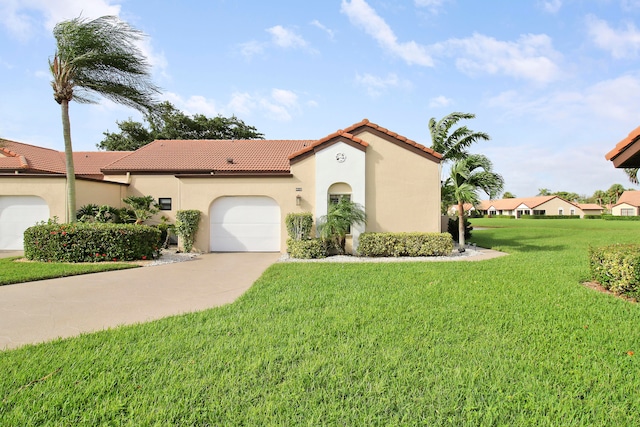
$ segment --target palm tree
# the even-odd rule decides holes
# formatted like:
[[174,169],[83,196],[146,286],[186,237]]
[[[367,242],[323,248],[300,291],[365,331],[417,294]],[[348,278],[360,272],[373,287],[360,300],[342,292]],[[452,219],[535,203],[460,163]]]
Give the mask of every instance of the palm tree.
[[149,66],[143,54],[134,43],[143,37],[142,33],[115,17],[105,16],[92,20],[78,18],[58,23],[54,28],[53,33],[56,40],[56,51],[49,65],[53,78],[51,83],[56,101],[61,107],[67,178],[67,217],[70,222],[76,221],[75,175],[69,116],[69,102],[74,100],[80,103],[94,103],[98,101],[91,96],[97,94],[118,103],[129,106],[146,113],[155,105],[154,95],[160,91],[151,81]]
[[610,203],[614,204],[618,203],[618,200],[622,194],[625,190],[625,188],[620,184],[613,184],[607,191],[607,193],[610,198]]
[[483,132],[476,132],[469,129],[465,126],[458,127],[450,133],[452,127],[457,124],[460,120],[476,118],[474,114],[469,113],[453,112],[438,121],[434,118],[430,119],[428,125],[432,141],[431,149],[443,155],[443,161],[452,160],[459,160],[468,155],[467,148],[479,140],[490,140],[490,136]]
[[630,182],[637,185],[639,183],[638,176],[637,177],[639,168],[625,168],[624,171],[625,173],[628,177]]
[[550,189],[545,188],[542,188],[538,189],[538,196],[548,196],[552,195],[552,193]]
[[450,173],[450,177],[446,180],[445,185],[450,187],[454,195],[458,205],[457,211],[458,215],[459,251],[463,252],[465,243],[464,231],[464,203],[478,204],[479,199],[478,190],[483,190],[491,198],[493,198],[502,191],[504,183],[502,176],[492,171],[494,170],[491,162],[486,156],[478,154],[471,154],[466,157],[455,162],[452,167]]
[[320,217],[318,223],[318,228],[320,236],[323,240],[331,242],[333,246],[344,254],[345,252],[345,246],[346,236],[353,225],[366,224],[366,214],[362,206],[349,200],[348,198],[343,197],[335,204],[330,205],[327,215]]

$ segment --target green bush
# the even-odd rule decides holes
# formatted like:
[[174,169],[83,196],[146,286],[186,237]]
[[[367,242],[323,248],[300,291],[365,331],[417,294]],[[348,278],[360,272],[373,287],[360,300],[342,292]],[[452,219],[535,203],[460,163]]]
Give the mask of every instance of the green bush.
[[292,258],[307,259],[311,259],[326,258],[328,251],[328,243],[320,238],[300,240],[290,238],[287,241],[287,252]]
[[640,296],[640,245],[636,244],[617,244],[603,247],[589,249],[589,260],[592,280],[597,282],[607,289],[617,293],[623,293],[632,296]]
[[176,216],[175,232],[182,240],[182,244],[185,252],[191,252],[199,225],[201,214],[200,210],[178,210]]
[[[452,218],[450,217],[448,221],[448,233],[452,235],[454,242],[458,242],[459,238],[459,234],[458,225],[459,221],[458,217]],[[471,238],[473,228],[467,217],[464,217],[465,236],[465,242]]]
[[520,219],[580,219],[580,215],[521,215]]
[[40,261],[73,262],[124,261],[156,258],[159,253],[159,245],[160,231],[151,227],[127,224],[90,223],[60,224],[51,223],[37,225],[27,229],[24,234],[24,250],[26,259]]
[[428,256],[440,256],[449,255],[453,249],[453,240],[450,233],[377,233],[367,232],[359,235],[358,253],[363,256],[376,257],[396,257],[407,256],[411,257]]
[[603,216],[601,215],[584,215],[584,219],[603,219]]
[[290,213],[286,215],[285,222],[289,238],[296,240],[306,240],[310,238],[312,226],[313,226],[313,215],[309,212],[305,212],[301,213]]
[[640,221],[640,216],[616,216],[609,214],[603,214],[602,217],[604,220],[625,221]]

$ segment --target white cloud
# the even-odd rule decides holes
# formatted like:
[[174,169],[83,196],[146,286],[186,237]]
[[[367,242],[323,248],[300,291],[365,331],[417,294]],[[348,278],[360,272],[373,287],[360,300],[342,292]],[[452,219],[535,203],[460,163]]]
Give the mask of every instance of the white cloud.
[[335,40],[335,35],[334,31],[328,28],[317,20],[313,20],[310,24],[320,29],[326,33],[331,41]]
[[212,100],[200,95],[193,95],[186,99],[177,94],[171,92],[167,92],[162,95],[177,108],[186,114],[190,115],[199,114],[203,114],[210,117],[218,115],[219,111],[214,100]]
[[[39,27],[43,27],[50,32],[57,22],[74,18],[81,15],[86,18],[95,18],[106,15],[120,16],[121,5],[108,0],[94,0],[90,1],[80,0],[2,0],[0,4],[0,23],[4,26],[16,37],[23,40],[30,38]],[[41,16],[33,16],[34,11]]]
[[272,120],[283,122],[292,120],[294,114],[300,111],[300,107],[298,95],[291,91],[287,90],[275,88],[271,90],[270,95],[256,94],[251,94],[244,92],[237,92],[232,94],[231,99],[224,109],[229,114],[241,114],[246,115],[261,114]]
[[272,43],[279,47],[284,48],[303,48],[307,46],[307,42],[300,36],[293,31],[285,28],[279,25],[266,29],[266,31],[272,35]]
[[255,55],[263,53],[266,45],[263,43],[256,41],[249,41],[239,45],[240,51],[242,55],[249,59]]
[[453,100],[444,96],[440,95],[442,96],[435,97],[430,99],[429,103],[429,107],[434,108],[442,107],[446,107],[451,105],[453,104]]
[[480,34],[475,34],[471,37],[463,39],[451,39],[433,46],[442,54],[456,57],[456,66],[462,72],[472,75],[484,73],[495,75],[500,74],[532,81],[539,83],[547,83],[558,79],[562,73],[556,63],[562,55],[553,48],[551,39],[546,35],[542,34],[536,35],[532,34],[522,35],[516,42],[502,41]]
[[428,8],[431,13],[436,14],[439,12],[439,11],[448,0],[414,0],[414,4],[418,7],[423,7]]
[[389,26],[365,0],[352,0],[349,2],[342,0],[341,7],[341,12],[347,15],[352,24],[362,29],[377,41],[381,47],[389,53],[400,58],[410,65],[414,64],[424,66],[431,67],[434,65],[431,57],[428,53],[425,47],[413,41],[400,43],[393,31]]
[[560,9],[562,6],[562,0],[538,0],[538,4],[544,11],[552,14],[556,14]]
[[600,48],[609,52],[615,59],[632,58],[637,57],[640,46],[640,32],[632,22],[628,22],[623,29],[616,30],[610,27],[606,21],[599,19],[593,15],[589,15],[586,19],[589,35],[594,43]]
[[[121,12],[121,5],[109,0],[0,0],[0,25],[5,26],[14,37],[23,40],[28,40],[37,32],[44,30],[50,34],[56,24],[62,21],[80,17],[87,19],[94,19],[106,15],[119,17]],[[136,44],[154,70],[159,70],[161,74],[166,76],[166,72],[168,65],[164,53],[155,51],[149,38],[143,38]]]
[[389,73],[385,78],[366,73],[364,75],[356,74],[356,81],[357,84],[366,88],[368,94],[372,97],[378,97],[389,88],[398,87],[410,87],[411,83],[405,80],[400,80],[395,73]]

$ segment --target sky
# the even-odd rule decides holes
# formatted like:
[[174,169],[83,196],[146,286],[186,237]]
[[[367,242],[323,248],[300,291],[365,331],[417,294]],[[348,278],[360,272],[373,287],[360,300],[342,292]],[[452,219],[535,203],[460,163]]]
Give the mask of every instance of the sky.
[[[604,159],[605,154],[640,124],[640,0],[271,0],[182,0],[0,0],[0,137],[64,151],[59,105],[53,100],[48,62],[56,50],[52,30],[57,22],[78,17],[117,16],[148,35],[139,45],[152,67],[153,81],[163,89],[158,99],[167,100],[188,114],[236,116],[271,139],[318,139],[365,119],[427,146],[431,145],[427,123],[453,112],[474,113],[477,118],[462,122],[473,130],[488,133],[492,140],[474,145],[470,151],[487,155],[505,180],[505,189],[519,197],[535,196],[540,188],[588,195],[617,183],[632,188],[623,172]],[[137,111],[102,99],[94,105],[72,103],[70,109],[74,151],[94,151],[106,131],[118,131],[116,122],[131,118],[142,121]]]

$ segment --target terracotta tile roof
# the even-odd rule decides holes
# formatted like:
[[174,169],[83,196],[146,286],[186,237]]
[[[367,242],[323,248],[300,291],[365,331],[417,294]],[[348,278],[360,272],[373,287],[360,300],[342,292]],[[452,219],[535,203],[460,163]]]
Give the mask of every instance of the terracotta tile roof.
[[618,203],[613,206],[616,206],[625,203],[636,207],[640,207],[640,191],[626,190],[628,191],[624,191],[618,200]]
[[640,138],[640,126],[630,132],[628,136],[617,144],[614,149],[609,152],[605,155],[606,160],[611,160],[619,155],[628,147]]
[[102,169],[106,173],[139,172],[205,173],[216,171],[229,173],[246,172],[252,173],[259,172],[267,172],[286,173],[290,171],[289,156],[316,142],[312,140],[157,140],[117,160]]
[[26,172],[47,173],[60,173],[64,174],[66,169],[64,159],[58,151],[54,150],[13,141],[3,139],[0,149],[0,170],[9,171],[19,169]]
[[[131,153],[131,151],[100,151],[96,152],[74,152],[74,166],[76,175],[85,176],[95,178],[102,179],[103,175],[101,169],[107,165]],[[61,154],[64,162],[64,153],[59,153]]]
[[584,204],[576,204],[580,209],[585,210],[602,210],[605,209],[601,206],[597,204],[591,203],[586,203]]
[[369,127],[373,129],[377,130],[388,135],[389,136],[405,143],[407,146],[414,147],[441,160],[443,155],[435,151],[430,148],[425,146],[405,137],[369,121],[369,120],[365,118],[360,122],[352,125],[344,130],[344,132],[357,134],[356,130],[363,127]]
[[442,160],[442,155],[427,147],[389,130],[376,124],[372,123],[367,119],[363,120],[348,127],[337,131],[313,143],[313,145],[306,147],[298,152],[292,154],[289,159],[293,160],[298,157],[310,152],[315,151],[325,146],[333,140],[340,138],[346,139],[366,149],[368,143],[357,136],[357,134],[363,132],[367,127],[383,133],[395,139],[400,145],[404,145],[408,148],[414,148],[429,154],[438,160]]
[[533,209],[559,196],[537,196],[535,197],[489,200],[482,200],[478,206],[480,210],[488,210],[492,205],[497,210],[515,210],[519,206],[525,204],[529,209]]

